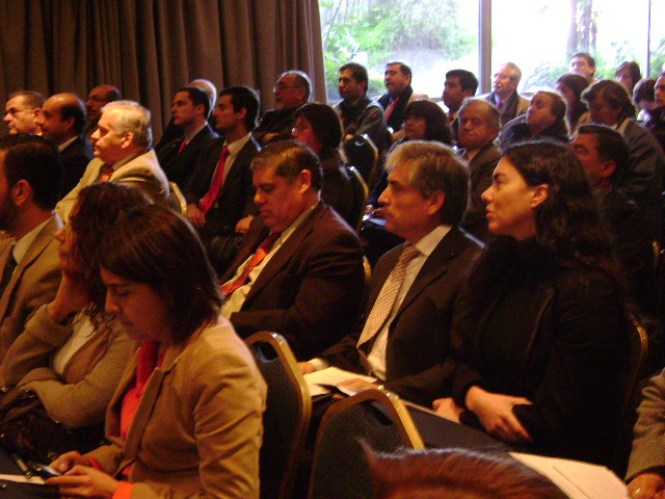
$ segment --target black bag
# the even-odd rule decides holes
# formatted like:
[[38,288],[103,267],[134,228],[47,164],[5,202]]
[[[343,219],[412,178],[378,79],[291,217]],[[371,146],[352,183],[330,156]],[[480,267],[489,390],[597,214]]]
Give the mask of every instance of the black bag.
[[85,453],[103,444],[104,440],[103,428],[102,424],[75,429],[68,429],[59,422],[49,416],[36,393],[24,390],[3,388],[0,404],[0,445],[9,452],[17,454],[23,458],[43,463],[49,463],[61,454],[73,450]]

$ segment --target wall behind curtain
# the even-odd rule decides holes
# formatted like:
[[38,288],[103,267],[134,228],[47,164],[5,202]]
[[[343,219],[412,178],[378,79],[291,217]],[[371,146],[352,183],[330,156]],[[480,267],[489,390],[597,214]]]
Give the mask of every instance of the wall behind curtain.
[[295,67],[309,73],[314,83],[313,99],[326,100],[318,0],[0,0],[0,103],[3,107],[9,93],[22,89],[37,90],[46,96],[63,91],[73,91],[85,99],[90,88],[101,83],[110,83],[120,88],[126,98],[139,101],[152,111],[155,136],[160,137],[162,124],[168,121],[172,96],[178,88],[195,78],[208,78],[220,88],[232,85],[247,85],[259,90],[264,110],[273,105],[272,87],[277,73]]

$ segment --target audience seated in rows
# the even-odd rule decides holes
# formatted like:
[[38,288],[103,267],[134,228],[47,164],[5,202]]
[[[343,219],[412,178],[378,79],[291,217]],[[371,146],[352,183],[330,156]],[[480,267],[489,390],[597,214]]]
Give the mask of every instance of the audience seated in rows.
[[28,90],[20,90],[10,94],[6,103],[4,121],[7,125],[9,134],[27,133],[36,134],[40,134],[41,131],[36,120],[37,116],[41,113],[41,109],[44,103],[44,98],[39,92]]
[[563,143],[568,143],[568,128],[565,121],[566,115],[566,104],[561,95],[556,92],[548,91],[538,91],[532,97],[526,114],[519,116],[505,125],[502,129],[500,143],[504,150],[516,143],[544,138]]
[[[464,166],[446,146],[433,142],[412,141],[399,146],[388,156],[387,167],[389,171],[388,187],[380,197],[386,222],[386,229],[405,239],[404,243],[385,254],[376,265],[369,288],[369,299],[365,314],[354,331],[337,344],[326,350],[318,357],[299,365],[304,373],[311,372],[331,365],[359,373],[372,373],[391,390],[410,400],[429,405],[440,389],[441,384],[450,374],[442,362],[451,354],[450,335],[459,290],[480,251],[479,245],[458,228],[467,203],[468,175]],[[364,386],[362,381],[353,379],[353,387]]]
[[24,331],[26,322],[43,305],[53,300],[60,281],[58,245],[53,236],[61,226],[60,219],[52,213],[56,203],[61,179],[61,162],[56,148],[43,138],[34,135],[16,134],[0,138],[0,179],[5,187],[0,208],[0,228],[6,232],[0,243],[0,268],[2,272],[0,283],[0,364],[13,343]]
[[663,176],[665,172],[665,155],[654,137],[645,129],[634,121],[635,108],[625,88],[619,83],[607,79],[595,83],[583,92],[583,98],[589,106],[592,122],[614,127],[623,135],[630,148],[630,155],[628,165],[622,176],[616,179],[615,187],[637,203],[644,209],[646,219],[652,229],[652,236],[659,241],[661,236],[661,193],[663,189]]
[[54,143],[58,148],[62,161],[62,179],[59,200],[73,189],[82,177],[87,165],[93,157],[93,151],[87,136],[83,133],[86,122],[86,115],[85,104],[73,93],[59,93],[48,98],[44,104],[41,113],[35,118],[37,125],[42,129],[42,136]]
[[105,183],[87,187],[82,190],[69,222],[54,235],[59,243],[60,266],[62,277],[55,298],[46,305],[42,305],[26,323],[25,329],[7,351],[2,366],[3,382],[8,385],[35,392],[50,416],[68,428],[77,428],[94,425],[103,427],[105,412],[127,363],[135,347],[134,343],[126,334],[118,318],[105,311],[106,289],[100,277],[99,248],[102,239],[124,211],[147,205],[147,200],[140,191],[115,183]]
[[61,496],[92,497],[169,497],[182,496],[259,498],[259,453],[262,435],[261,418],[266,399],[266,386],[246,345],[238,338],[229,322],[218,315],[221,299],[215,276],[196,233],[184,219],[163,206],[156,205],[128,211],[107,234],[99,248],[101,277],[107,289],[106,311],[118,317],[130,338],[140,341],[140,347],[129,362],[106,413],[106,435],[110,443],[83,455],[76,452],[65,453],[52,463],[53,468],[67,474],[48,480],[47,484],[58,486]]
[[264,148],[252,161],[253,184],[256,191],[255,200],[259,213],[240,245],[236,258],[221,277],[222,290],[226,298],[221,313],[231,321],[239,335],[244,338],[260,330],[276,331],[285,336],[297,359],[310,358],[336,342],[349,330],[355,320],[363,290],[364,277],[360,244],[356,235],[334,210],[320,201],[321,175],[319,160],[310,149],[291,141],[281,141]]
[[462,228],[481,241],[486,241],[489,237],[486,214],[485,203],[481,198],[482,193],[491,185],[493,172],[501,156],[501,151],[495,143],[500,130],[498,110],[483,99],[467,99],[459,110],[459,139],[460,153],[468,165],[470,181],[469,202],[462,223]]
[[201,153],[198,162],[184,191],[188,203],[186,215],[189,220],[198,230],[213,266],[218,273],[223,273],[235,254],[237,234],[246,233],[256,209],[253,199],[255,193],[249,164],[261,148],[250,133],[256,125],[259,108],[259,99],[255,91],[247,87],[228,87],[221,91],[213,114],[217,128],[222,137],[212,139]]
[[292,134],[294,139],[310,147],[320,160],[322,173],[322,184],[320,194],[321,200],[327,205],[331,207],[352,227],[356,226],[356,221],[352,219],[354,202],[354,195],[347,171],[341,156],[340,147],[342,139],[342,127],[339,116],[333,108],[324,104],[309,103],[296,110],[296,124]]
[[63,220],[67,220],[81,189],[96,182],[114,181],[142,189],[153,202],[165,202],[170,192],[167,179],[159,164],[156,154],[152,148],[152,131],[149,111],[136,102],[130,101],[116,101],[105,105],[97,129],[92,136],[95,158],[88,164],[82,177],[78,183],[57,205],[55,210]]
[[535,452],[601,463],[611,460],[616,438],[618,420],[626,388],[627,370],[628,321],[617,279],[614,275],[610,241],[603,229],[586,173],[574,155],[563,145],[533,142],[514,146],[507,151],[495,170],[492,186],[482,196],[487,205],[489,229],[496,237],[488,246],[470,276],[457,309],[454,332],[455,354],[450,360],[453,365],[451,398],[438,399],[434,404],[437,412],[450,419],[478,426],[497,438]]

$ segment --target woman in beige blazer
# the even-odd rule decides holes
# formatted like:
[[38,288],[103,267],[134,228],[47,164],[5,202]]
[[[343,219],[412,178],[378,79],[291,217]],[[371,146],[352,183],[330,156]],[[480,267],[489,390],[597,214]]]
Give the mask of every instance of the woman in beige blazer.
[[105,412],[135,345],[113,315],[105,312],[105,287],[100,275],[98,247],[103,237],[124,210],[147,205],[145,197],[136,190],[117,184],[109,183],[91,186],[82,191],[69,222],[56,233],[62,278],[54,300],[38,309],[34,315],[26,324],[26,328],[8,350],[2,366],[4,384],[35,391],[50,415],[71,429],[96,424],[102,426]]
[[126,214],[112,229],[101,245],[101,274],[107,288],[106,311],[116,314],[130,336],[142,342],[124,374],[107,412],[106,431],[110,444],[83,455],[73,452],[65,454],[51,464],[66,474],[49,480],[49,484],[58,485],[62,496],[90,497],[179,498],[193,497],[236,498],[259,497],[258,463],[262,432],[261,416],[265,405],[266,387],[249,351],[236,334],[228,321],[219,315],[221,300],[215,277],[195,231],[185,219],[160,206],[152,206]]

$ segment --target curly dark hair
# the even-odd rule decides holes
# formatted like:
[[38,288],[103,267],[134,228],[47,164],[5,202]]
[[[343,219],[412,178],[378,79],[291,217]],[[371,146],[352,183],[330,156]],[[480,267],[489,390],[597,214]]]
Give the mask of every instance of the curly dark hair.
[[426,124],[426,133],[423,140],[432,141],[438,141],[448,145],[452,145],[452,133],[447,115],[443,109],[433,102],[426,100],[413,100],[406,106],[404,118],[405,120],[410,117],[421,118],[425,120]]
[[72,257],[80,271],[81,276],[91,299],[91,304],[87,311],[92,317],[104,311],[105,304],[106,290],[100,275],[100,256],[99,247],[102,240],[124,211],[148,205],[149,201],[141,190],[117,183],[107,182],[89,186],[81,190],[69,221],[70,226],[75,235],[75,239],[72,251]]
[[[619,283],[617,268],[613,255],[611,241],[603,223],[585,169],[575,155],[566,146],[546,141],[534,141],[514,145],[506,150],[504,156],[518,171],[529,186],[545,184],[549,186],[547,198],[535,208],[536,242],[546,256],[562,267],[585,268],[598,270],[609,276],[615,283]],[[510,236],[497,236],[486,248],[470,278],[470,284],[482,301],[489,298],[500,282],[513,271],[518,243]]]

